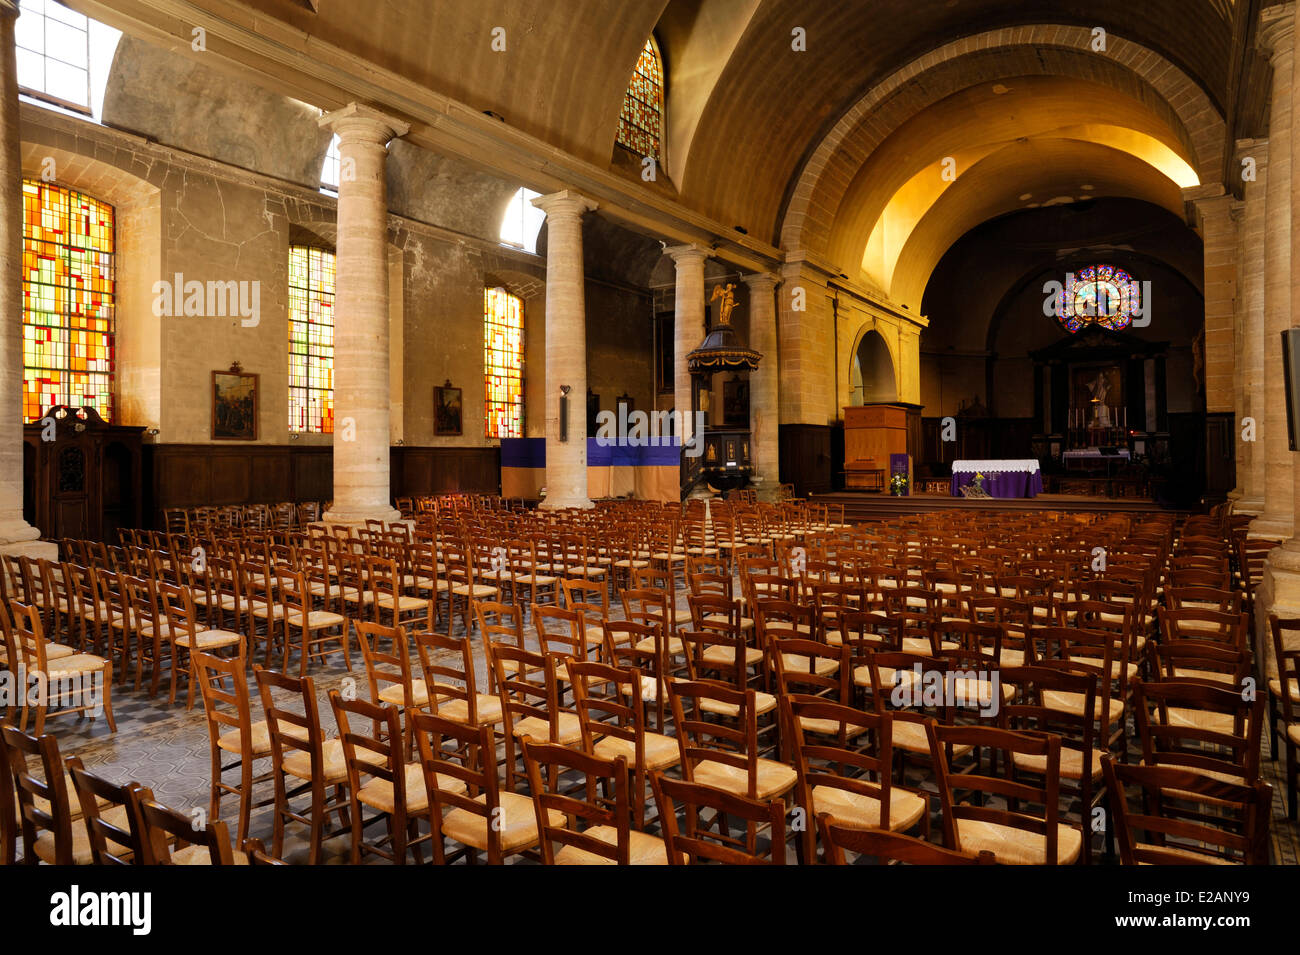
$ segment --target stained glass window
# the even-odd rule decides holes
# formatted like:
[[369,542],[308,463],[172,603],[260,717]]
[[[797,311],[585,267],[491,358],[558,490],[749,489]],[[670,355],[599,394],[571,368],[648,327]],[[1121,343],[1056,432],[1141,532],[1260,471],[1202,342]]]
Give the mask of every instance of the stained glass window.
[[333,373],[334,337],[335,254],[316,247],[295,245],[290,247],[289,266],[289,427],[291,432],[332,433],[334,429]]
[[113,421],[114,348],[114,207],[80,193],[47,182],[23,180],[24,240],[22,268],[23,305],[24,421],[38,421],[53,405],[91,406],[107,421]]
[[1140,285],[1126,272],[1110,265],[1098,264],[1081,269],[1077,274],[1069,277],[1064,289],[1064,307],[1059,310],[1058,319],[1068,332],[1075,333],[1086,327],[1094,325],[1113,331],[1119,331],[1129,326],[1135,313],[1141,310]]
[[661,59],[654,38],[650,37],[644,46],[625,96],[621,114],[617,139],[618,143],[644,156],[659,158],[662,132],[663,78]]
[[523,320],[521,299],[501,288],[486,288],[484,303],[485,432],[488,438],[523,437]]

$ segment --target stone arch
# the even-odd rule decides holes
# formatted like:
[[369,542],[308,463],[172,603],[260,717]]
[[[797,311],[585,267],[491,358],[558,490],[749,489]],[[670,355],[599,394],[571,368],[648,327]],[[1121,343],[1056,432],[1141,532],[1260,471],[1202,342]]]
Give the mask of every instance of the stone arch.
[[938,47],[897,70],[849,109],[809,155],[791,189],[779,235],[783,248],[825,253],[841,200],[859,166],[898,125],[932,103],[954,91],[954,83],[970,86],[972,60],[988,71],[990,80],[1013,73],[1045,73],[1095,79],[1100,75],[1122,91],[1129,91],[1177,121],[1170,125],[1189,152],[1201,183],[1221,181],[1223,172],[1222,146],[1226,125],[1207,94],[1187,74],[1154,51],[1138,43],[1111,35],[1107,54],[1088,53],[1092,32],[1084,27],[1046,24],[993,30]]

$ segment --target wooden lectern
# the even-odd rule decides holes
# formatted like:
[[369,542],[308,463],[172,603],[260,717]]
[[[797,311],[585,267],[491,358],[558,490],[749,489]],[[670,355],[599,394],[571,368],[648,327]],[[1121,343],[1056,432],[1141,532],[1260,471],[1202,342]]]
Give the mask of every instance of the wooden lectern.
[[844,407],[845,486],[849,489],[883,491],[891,454],[907,454],[907,406],[882,403]]

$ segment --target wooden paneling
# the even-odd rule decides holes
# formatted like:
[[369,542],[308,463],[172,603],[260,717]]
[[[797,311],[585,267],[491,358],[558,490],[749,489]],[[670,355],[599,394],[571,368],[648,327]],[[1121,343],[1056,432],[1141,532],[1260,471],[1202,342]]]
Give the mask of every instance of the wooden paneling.
[[781,424],[780,429],[780,482],[794,485],[796,494],[801,496],[813,493],[823,493],[831,491],[832,469],[831,446],[831,427],[827,425],[797,424]]
[[[146,504],[146,520],[159,527],[163,509],[173,507],[315,501],[327,501],[333,497],[331,446],[265,445],[194,445],[164,444],[145,447],[146,488],[150,496]],[[414,447],[397,446],[390,451],[392,497],[460,491],[499,492],[499,448]]]

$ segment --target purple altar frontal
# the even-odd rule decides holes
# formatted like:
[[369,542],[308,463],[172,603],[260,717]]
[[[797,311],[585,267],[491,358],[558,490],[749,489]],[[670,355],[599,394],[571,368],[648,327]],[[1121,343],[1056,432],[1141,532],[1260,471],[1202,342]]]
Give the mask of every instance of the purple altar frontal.
[[951,492],[952,496],[962,496],[962,488],[973,484],[976,474],[983,474],[983,488],[992,498],[1032,498],[1042,492],[1043,487],[1041,471],[1036,460],[988,460],[984,461],[954,461],[952,469]]

